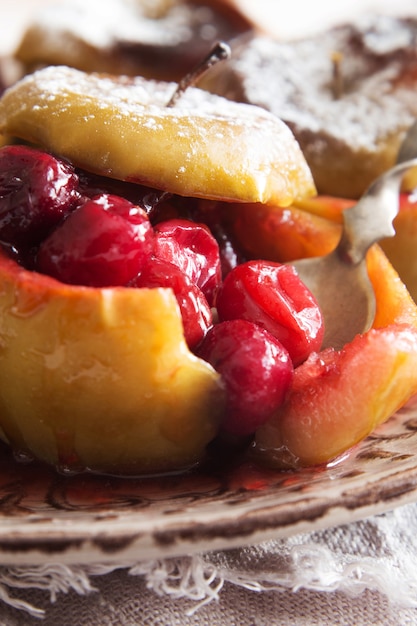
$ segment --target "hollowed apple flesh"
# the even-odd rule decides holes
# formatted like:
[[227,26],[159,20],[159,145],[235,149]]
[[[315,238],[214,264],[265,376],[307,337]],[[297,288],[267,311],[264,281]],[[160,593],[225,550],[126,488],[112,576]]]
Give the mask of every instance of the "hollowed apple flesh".
[[2,436],[17,451],[28,452],[51,464],[74,469],[90,469],[107,472],[145,472],[179,470],[191,466],[203,457],[205,447],[217,431],[222,395],[219,377],[209,365],[192,355],[185,344],[180,317],[175,298],[170,290],[113,288],[101,289],[69,286],[42,275],[27,271],[0,253],[0,408]]

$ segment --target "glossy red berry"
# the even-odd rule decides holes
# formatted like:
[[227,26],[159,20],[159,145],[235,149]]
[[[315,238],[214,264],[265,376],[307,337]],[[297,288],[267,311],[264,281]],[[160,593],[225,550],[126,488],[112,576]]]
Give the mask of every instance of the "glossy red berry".
[[29,248],[39,243],[79,202],[78,185],[78,178],[73,167],[68,163],[42,151],[21,145],[4,146],[0,151],[0,241],[19,247]]
[[145,212],[128,201],[118,196],[103,194],[87,201],[70,214],[66,220],[41,244],[38,254],[36,269],[66,283],[97,287],[118,286],[125,286],[141,272],[142,268],[152,253],[154,237],[153,230]]
[[212,324],[212,314],[211,309],[203,293],[195,284],[191,282],[190,278],[175,265],[160,259],[152,258],[144,268],[141,273],[130,285],[134,287],[158,288],[159,287],[172,289],[177,299],[182,318],[185,339],[190,349],[194,349],[201,341]]
[[207,361],[221,374],[226,390],[226,411],[221,430],[230,434],[241,436],[252,434],[262,424],[271,417],[272,413],[283,403],[293,378],[293,366],[289,354],[279,341],[268,332],[251,322],[237,319],[220,323],[212,327],[208,332],[198,350],[198,355]]
[[155,242],[154,255],[158,258],[170,262],[178,267],[202,290],[210,305],[212,305],[221,281],[221,269],[219,251],[219,246],[207,227],[184,219],[172,219],[156,224],[155,229]]
[[220,320],[245,319],[256,323],[266,329],[284,345],[296,366],[305,360],[311,352],[319,350],[322,343],[324,332],[323,318],[319,307],[314,297],[298,276],[293,267],[265,261],[249,261],[238,266],[229,273],[219,291],[216,302]]

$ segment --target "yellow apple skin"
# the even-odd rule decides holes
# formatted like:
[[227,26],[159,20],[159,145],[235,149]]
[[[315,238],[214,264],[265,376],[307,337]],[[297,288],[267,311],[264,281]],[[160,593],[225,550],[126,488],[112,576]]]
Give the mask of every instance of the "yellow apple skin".
[[232,102],[199,89],[189,87],[173,108],[167,106],[176,84],[150,81],[142,78],[131,79],[90,74],[66,67],[48,67],[26,77],[5,92],[0,102],[0,132],[30,142],[64,157],[86,170],[111,177],[138,182],[185,196],[286,205],[299,198],[316,193],[313,179],[299,146],[289,128],[279,119],[260,108]]
[[115,288],[99,289],[65,285],[48,277],[25,270],[0,252],[0,434],[15,450],[28,453],[48,463],[77,470],[86,468],[101,472],[137,474],[178,470],[192,466],[204,457],[205,446],[216,435],[223,394],[219,377],[210,366],[190,353],[184,339],[180,314],[172,290]]

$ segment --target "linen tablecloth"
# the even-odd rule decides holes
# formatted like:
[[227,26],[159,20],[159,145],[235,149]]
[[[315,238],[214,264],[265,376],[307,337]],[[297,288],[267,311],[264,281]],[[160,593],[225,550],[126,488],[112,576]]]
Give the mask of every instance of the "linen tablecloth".
[[147,626],[200,626],[204,625],[275,626],[367,625],[401,626],[417,624],[417,504],[409,504],[365,520],[243,548],[181,557],[108,566],[64,566],[52,563],[39,567],[0,568],[0,626],[16,626],[41,624],[47,626],[130,626],[143,624]]

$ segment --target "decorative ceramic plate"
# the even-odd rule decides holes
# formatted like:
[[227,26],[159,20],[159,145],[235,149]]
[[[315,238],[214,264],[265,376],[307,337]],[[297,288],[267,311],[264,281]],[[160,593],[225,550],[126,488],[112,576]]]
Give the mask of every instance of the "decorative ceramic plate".
[[188,474],[155,478],[131,478],[101,477],[90,474],[63,476],[47,467],[15,460],[8,449],[0,449],[0,560],[3,564],[84,563],[117,563],[192,553],[243,545],[326,527],[359,519],[417,499],[417,398],[346,456],[330,466],[294,472],[276,472],[260,468],[247,462],[220,465]]

